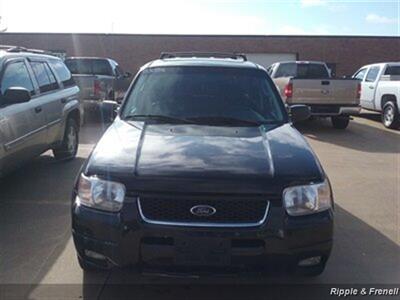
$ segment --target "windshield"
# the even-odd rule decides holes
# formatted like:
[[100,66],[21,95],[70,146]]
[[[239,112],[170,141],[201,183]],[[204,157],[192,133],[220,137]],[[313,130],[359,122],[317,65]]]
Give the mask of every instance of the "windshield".
[[79,74],[102,75],[107,75],[112,76],[112,70],[108,61],[104,59],[68,59],[64,61],[66,65],[72,74]]
[[228,120],[236,119],[262,123],[277,123],[286,121],[286,114],[280,98],[272,89],[272,84],[265,72],[257,70],[229,68],[193,67],[168,67],[166,68],[151,68],[142,72],[127,100],[122,112],[122,118],[140,115],[158,115],[202,121],[209,120]]

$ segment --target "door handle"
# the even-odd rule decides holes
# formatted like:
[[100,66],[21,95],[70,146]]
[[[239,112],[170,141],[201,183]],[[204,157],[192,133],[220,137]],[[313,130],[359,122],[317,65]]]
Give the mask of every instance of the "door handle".
[[40,113],[42,111],[42,107],[39,106],[35,108],[35,112],[38,113]]
[[370,89],[374,89],[374,86],[369,86]]

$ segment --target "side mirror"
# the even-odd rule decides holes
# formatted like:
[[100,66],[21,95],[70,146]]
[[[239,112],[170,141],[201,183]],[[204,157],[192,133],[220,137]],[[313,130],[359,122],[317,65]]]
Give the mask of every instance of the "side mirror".
[[290,111],[291,119],[293,123],[301,121],[304,121],[310,118],[311,114],[310,109],[308,106],[304,105],[294,105],[290,107]]
[[101,104],[101,109],[103,116],[104,119],[108,122],[112,122],[115,118],[117,116],[120,105],[118,102],[110,100],[104,100]]
[[123,76],[124,78],[128,78],[132,77],[132,73],[129,72],[125,72]]
[[30,92],[26,89],[22,87],[10,87],[5,91],[4,96],[5,102],[8,104],[13,104],[22,103],[30,101],[31,97]]

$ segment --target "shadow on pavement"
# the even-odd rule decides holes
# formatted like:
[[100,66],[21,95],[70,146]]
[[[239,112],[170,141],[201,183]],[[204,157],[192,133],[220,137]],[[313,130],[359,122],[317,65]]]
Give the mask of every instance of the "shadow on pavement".
[[[383,127],[377,128],[366,123],[358,121],[355,117],[355,121],[351,121],[349,127],[345,130],[338,130],[333,128],[329,120],[325,119],[320,119],[312,120],[296,124],[297,129],[308,138],[330,144],[334,144],[343,147],[365,152],[378,153],[400,153],[400,132],[395,130],[390,130]],[[377,135],[380,139],[374,139]]]
[[17,284],[19,292],[32,288],[28,285],[37,284],[45,276],[64,249],[66,244],[70,238],[71,227],[70,222],[70,196],[76,175],[84,160],[81,156],[69,162],[57,162],[50,154],[44,154],[5,177],[0,182],[1,199],[0,204],[0,234],[1,238],[0,251],[1,262],[0,284]]
[[[70,198],[75,179],[83,163],[105,128],[97,124],[89,123],[81,128],[78,156],[74,160],[61,162],[55,160],[50,151],[45,153],[29,162],[0,180],[0,287],[0,299],[4,294],[1,290],[8,286],[9,296],[13,299],[25,299],[32,294],[35,299],[35,291],[42,288],[53,286],[50,290],[57,290],[61,292],[59,285],[42,285],[41,282],[49,282],[64,283],[58,278],[76,278],[73,273],[77,271],[81,275],[78,268],[74,251],[68,251],[72,247],[71,232]],[[79,278],[72,281],[79,283],[80,295],[82,294],[81,280]],[[105,277],[97,278],[95,282],[103,283]],[[75,292],[78,285],[70,286]],[[67,298],[75,294],[65,293]],[[61,297],[51,297],[56,300]],[[67,260],[73,260],[70,264]]]
[[[329,289],[342,284],[353,285],[360,284],[364,285],[395,284],[400,284],[400,246],[364,222],[340,207],[336,205],[335,241],[332,255],[325,271],[321,276],[316,278],[278,277],[243,279],[235,277],[225,278],[206,277],[198,279],[166,278],[141,276],[129,270],[121,269],[112,270],[109,274],[106,285],[101,289],[100,299],[197,299],[227,299],[231,300],[240,299],[264,299],[279,296],[279,299],[323,299],[329,297]],[[84,278],[83,299],[91,299],[93,295],[93,286],[84,284],[91,281],[91,274],[85,273]]]
[[379,123],[383,126],[381,118],[381,114],[380,113],[368,112],[363,112],[358,115],[359,117],[374,121]]

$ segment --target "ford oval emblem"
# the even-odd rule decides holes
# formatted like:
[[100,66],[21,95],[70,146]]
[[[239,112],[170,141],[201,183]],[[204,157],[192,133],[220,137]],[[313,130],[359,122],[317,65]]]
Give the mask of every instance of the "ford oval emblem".
[[198,205],[191,208],[190,211],[193,215],[200,217],[209,217],[215,214],[216,213],[216,209],[214,207],[207,205]]

